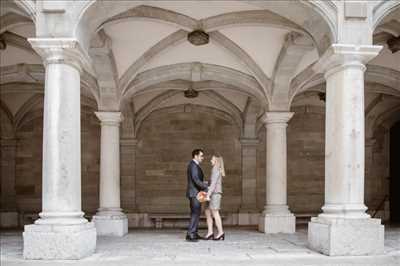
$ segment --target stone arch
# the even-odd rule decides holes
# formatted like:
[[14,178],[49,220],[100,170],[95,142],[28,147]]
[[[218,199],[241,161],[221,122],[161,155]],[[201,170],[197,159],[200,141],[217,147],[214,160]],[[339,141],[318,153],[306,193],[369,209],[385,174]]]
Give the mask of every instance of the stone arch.
[[[161,40],[149,49],[133,63],[131,65],[123,74],[119,81],[121,91],[134,79],[138,70],[154,57],[155,57],[160,53],[172,46],[186,39],[188,31],[183,30],[178,30]],[[263,88],[265,94],[269,95],[271,80],[250,56],[241,48],[231,40],[218,31],[214,31],[209,33],[210,38],[218,43],[221,47],[225,49],[251,70],[257,80]]]
[[5,15],[0,17],[0,34],[4,32],[10,28],[18,25],[31,24],[35,24],[36,18],[36,5],[33,1],[29,0],[13,0],[9,1],[1,1],[1,8],[5,10]]
[[43,106],[40,106],[40,107],[36,109],[32,109],[27,112],[26,113],[20,120],[18,126],[18,130],[24,126],[26,124],[32,121],[33,120],[40,118],[43,118],[44,111]]
[[399,96],[400,94],[400,72],[396,70],[389,68],[381,66],[375,65],[367,65],[367,68],[365,76],[365,82],[370,83],[375,83],[380,84],[386,87],[387,88],[391,88],[391,90],[386,93],[395,96]]
[[[155,109],[152,113],[157,111],[158,112],[170,113],[187,112],[191,112],[195,107],[196,111],[196,112],[203,113],[211,114],[223,120],[230,122],[234,125],[236,125],[241,131],[240,127],[235,120],[232,115],[224,111],[211,107],[199,105],[191,104],[180,104],[182,105],[177,105],[175,106],[157,109]],[[140,129],[141,128],[137,129],[137,135],[141,134],[140,133]],[[147,117],[149,117],[150,113]]]
[[267,10],[258,10],[242,11],[227,13],[198,20],[176,12],[161,8],[144,5],[140,5],[107,19],[98,27],[96,31],[101,30],[104,26],[123,21],[133,19],[143,19],[156,20],[175,25],[184,30],[190,31],[196,29],[201,28],[207,31],[214,31],[220,28],[235,25],[255,25],[273,27],[288,29],[294,31],[307,35],[312,38],[312,37],[309,33],[293,22],[281,16]]
[[[371,83],[380,84],[384,86],[377,86],[378,89],[377,92],[383,91],[387,94],[394,96],[398,96],[400,91],[400,73],[396,70],[376,65],[367,65],[367,68],[365,72],[365,83]],[[301,72],[295,77],[292,80],[290,84],[290,105],[296,95],[310,89],[315,86],[325,83],[325,79],[322,73],[318,73],[313,69],[313,65],[311,65]],[[366,90],[373,91],[374,87],[370,88],[366,87]]]
[[134,18],[157,20],[162,22],[176,25],[182,29],[190,31],[191,30],[204,27],[208,30],[214,30],[223,26],[248,24],[255,25],[265,25],[273,27],[283,27],[292,31],[296,31],[311,37],[315,44],[321,44],[319,50],[321,54],[332,43],[336,41],[337,37],[337,14],[336,5],[330,0],[328,1],[294,1],[290,2],[290,8],[294,10],[294,16],[304,16],[302,11],[307,10],[320,20],[328,36],[329,41],[323,40],[323,36],[316,37],[319,33],[312,28],[314,23],[309,23],[304,25],[300,25],[296,22],[302,20],[301,18],[296,20],[284,15],[288,9],[284,6],[274,5],[270,3],[254,4],[255,5],[261,5],[266,10],[255,10],[234,12],[197,20],[185,15],[165,9],[146,5],[146,1],[139,1],[122,6],[113,6],[106,2],[96,1],[88,2],[82,5],[76,26],[74,31],[78,38],[84,40],[84,47],[87,48],[92,34],[98,31],[108,23],[114,23],[118,21]]
[[[25,102],[19,109],[15,116],[15,127],[17,131],[20,128],[25,124],[39,117],[43,117],[44,107],[44,97],[42,93],[34,95]],[[88,97],[81,95],[81,112],[92,113],[97,110],[97,106],[96,102],[92,99]]]
[[210,17],[205,19],[201,19],[201,24],[205,30],[209,31],[213,31],[229,26],[255,25],[260,26],[266,26],[286,29],[291,31],[295,31],[307,35],[312,38],[312,36],[298,25],[287,19],[279,15],[268,10],[255,10],[251,11],[242,11],[227,13]]
[[255,98],[251,97],[248,97],[247,101],[246,106],[243,112],[243,132],[242,134],[244,138],[251,138],[256,139],[257,137],[257,122],[261,107]]
[[[96,106],[96,109],[100,104],[100,91],[96,78],[92,76],[92,75],[85,71],[81,74],[80,85],[81,83],[81,97],[85,98],[88,102],[89,101]],[[91,99],[89,98],[94,97]]]
[[306,68],[291,79],[290,83],[289,94],[289,101],[290,105],[296,95],[308,89],[309,88],[322,83],[326,81],[325,80],[323,74],[319,73],[317,73],[314,69],[314,64],[311,64]]
[[325,1],[282,1],[281,3],[278,1],[261,1],[251,2],[251,4],[267,9],[295,23],[312,36],[320,55],[333,43],[337,42],[338,36],[338,12],[336,4],[330,0]]
[[372,27],[372,31],[374,31],[378,26],[382,20],[393,12],[394,12],[400,9],[400,2],[396,1],[381,1],[380,3],[375,6],[373,10]]
[[147,90],[153,86],[163,82],[176,80],[193,81],[216,81],[220,83],[226,84],[233,88],[240,88],[245,91],[254,95],[259,99],[263,106],[268,105],[268,96],[264,94],[263,90],[255,78],[239,71],[230,68],[217,65],[205,64],[197,62],[191,63],[180,63],[172,65],[162,66],[158,67],[139,73],[136,77],[122,92],[122,97],[128,97],[128,98],[134,94]]
[[157,7],[144,5],[140,5],[121,13],[107,19],[98,27],[96,31],[102,29],[106,25],[108,25],[131,19],[141,19],[156,20],[164,22],[175,25],[185,30],[190,31],[200,27],[198,21],[188,16],[169,10]]
[[[45,69],[43,65],[37,64],[18,64],[2,67],[0,68],[2,73],[2,78],[0,82],[2,91],[4,93],[8,92],[9,93],[16,92],[16,85],[18,85],[18,90],[22,92],[27,91],[37,93],[44,93],[44,89]],[[90,74],[85,71],[81,75],[81,94],[83,97],[90,98],[92,97],[94,102],[98,105],[100,97],[99,89],[97,83],[96,79]],[[26,80],[29,78],[31,81]]]
[[1,120],[0,127],[0,137],[3,138],[9,138],[11,139],[15,137],[15,133],[14,120],[13,116],[11,112],[5,103],[0,99],[0,122]]
[[83,2],[80,11],[79,15],[77,17],[77,22],[73,30],[74,34],[78,39],[82,41],[82,44],[85,49],[88,50],[90,44],[90,40],[97,31],[99,26],[110,17],[114,16],[125,11],[128,8],[132,8],[140,5],[146,1],[138,2],[128,1],[123,5],[116,5],[110,1],[99,1],[95,0],[93,1],[87,1]]
[[278,57],[277,62],[274,69],[272,90],[271,91],[272,105],[271,107],[275,110],[290,110],[290,82],[295,72],[297,66],[303,56],[305,52],[312,50],[313,48],[312,44],[310,43],[297,33],[291,32],[286,35],[285,41]]
[[12,27],[20,25],[32,24],[32,20],[27,17],[14,13],[11,12],[0,17],[0,26],[1,24],[0,30],[0,34],[5,32]]
[[317,100],[321,102],[312,102],[312,104],[310,105],[325,106],[325,103],[323,98],[321,98],[322,94],[320,97],[319,93],[324,93],[325,91],[325,84],[321,84],[311,88],[308,90],[298,94],[295,96],[292,102],[291,108],[293,108],[295,103],[299,101],[310,100]]
[[34,24],[36,20],[36,5],[35,1],[29,0],[14,0],[14,3],[26,13],[31,19]]
[[25,119],[25,117],[34,107],[39,105],[43,105],[43,100],[44,102],[43,96],[44,98],[43,94],[35,94],[30,98],[20,107],[15,116],[15,126],[18,131],[18,128],[22,126],[22,124],[26,122]]
[[[182,91],[170,90],[163,93],[156,97],[143,107],[135,113],[134,126],[135,124],[135,136],[139,132],[142,124],[146,119],[149,116],[154,112],[160,109],[165,109],[159,107],[163,102],[167,101]],[[207,95],[208,99],[216,103],[221,106],[221,109],[213,108],[230,115],[232,121],[241,129],[243,128],[243,124],[241,112],[236,106],[227,100],[216,92],[212,91],[202,91],[201,93]],[[182,104],[178,104],[174,106],[182,106]],[[201,106],[200,104],[195,106]]]
[[385,128],[389,129],[395,124],[400,121],[400,105],[398,106],[396,106],[386,111],[377,117],[374,123],[374,124],[373,128],[377,128],[380,125],[384,125]]
[[330,30],[329,32],[331,40],[334,42],[338,39],[337,32],[338,25],[337,16],[337,8],[335,4],[332,0],[328,0],[326,1],[304,1],[300,2],[304,5],[307,5],[313,8],[320,16],[322,20],[323,21],[327,24]]

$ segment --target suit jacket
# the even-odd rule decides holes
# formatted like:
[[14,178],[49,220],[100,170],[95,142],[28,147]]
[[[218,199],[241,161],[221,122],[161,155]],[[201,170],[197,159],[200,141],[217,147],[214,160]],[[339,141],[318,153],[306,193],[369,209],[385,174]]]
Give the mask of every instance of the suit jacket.
[[187,168],[187,187],[186,196],[187,198],[196,197],[198,192],[201,191],[207,191],[207,186],[204,182],[204,176],[202,170],[198,164],[192,160],[191,160]]

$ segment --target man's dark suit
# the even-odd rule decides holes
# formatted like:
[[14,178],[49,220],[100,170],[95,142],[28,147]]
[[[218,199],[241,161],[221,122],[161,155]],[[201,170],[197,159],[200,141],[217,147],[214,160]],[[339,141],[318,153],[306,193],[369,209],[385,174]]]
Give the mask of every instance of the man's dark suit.
[[200,202],[196,198],[198,191],[207,191],[207,185],[203,182],[204,176],[202,170],[198,164],[193,160],[191,160],[188,166],[187,171],[187,180],[188,178],[186,196],[190,202],[191,216],[189,225],[188,230],[188,235],[192,238],[196,238],[201,211],[201,206]]

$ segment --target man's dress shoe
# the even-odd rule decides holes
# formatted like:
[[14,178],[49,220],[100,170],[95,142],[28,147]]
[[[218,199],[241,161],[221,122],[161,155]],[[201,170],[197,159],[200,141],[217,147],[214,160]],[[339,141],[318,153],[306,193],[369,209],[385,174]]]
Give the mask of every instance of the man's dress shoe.
[[196,242],[199,240],[194,236],[187,235],[186,237],[186,241],[192,242]]

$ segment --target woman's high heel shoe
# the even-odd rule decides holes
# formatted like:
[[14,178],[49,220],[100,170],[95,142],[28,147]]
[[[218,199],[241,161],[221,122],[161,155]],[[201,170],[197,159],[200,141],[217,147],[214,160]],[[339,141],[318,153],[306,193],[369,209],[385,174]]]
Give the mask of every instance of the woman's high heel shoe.
[[224,240],[225,238],[225,233],[223,233],[223,234],[213,239],[216,240]]
[[208,236],[206,236],[205,235],[204,240],[214,240],[214,235],[212,234]]

